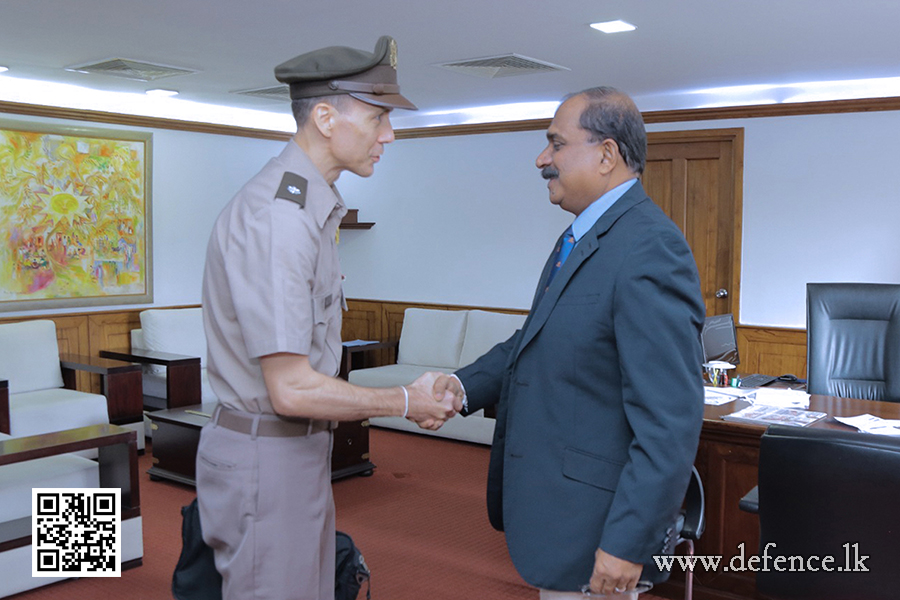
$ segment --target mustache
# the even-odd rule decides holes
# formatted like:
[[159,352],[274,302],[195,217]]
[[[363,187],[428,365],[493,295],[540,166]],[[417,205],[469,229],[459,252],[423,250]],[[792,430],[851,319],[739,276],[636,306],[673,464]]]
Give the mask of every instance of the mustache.
[[558,178],[559,174],[559,171],[552,167],[548,166],[541,169],[541,176],[546,180],[553,178]]

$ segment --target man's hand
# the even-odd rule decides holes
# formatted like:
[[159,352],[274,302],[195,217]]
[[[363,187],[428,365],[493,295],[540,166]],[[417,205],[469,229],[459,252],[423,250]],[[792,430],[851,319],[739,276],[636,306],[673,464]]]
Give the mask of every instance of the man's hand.
[[595,554],[595,564],[590,583],[590,588],[592,592],[610,595],[626,592],[635,588],[643,569],[643,565],[620,559],[598,548]]
[[463,408],[464,391],[460,382],[456,377],[444,374],[438,374],[433,387],[433,396],[437,400],[449,399],[453,404],[454,408],[457,412],[461,412]]
[[[458,379],[448,375],[440,373],[435,373],[436,377],[432,391],[435,401],[439,402],[446,400],[450,401],[457,412],[461,411],[463,407],[464,392]],[[434,431],[438,429],[442,426],[443,422],[431,420],[417,423],[422,428]]]
[[[448,418],[454,417],[458,410],[453,394],[449,393],[437,397],[434,393],[435,381],[444,374],[434,372],[427,372],[411,384],[405,386],[409,395],[409,406],[407,414],[407,418],[417,423],[420,427],[436,431]],[[461,408],[461,399],[458,407]]]

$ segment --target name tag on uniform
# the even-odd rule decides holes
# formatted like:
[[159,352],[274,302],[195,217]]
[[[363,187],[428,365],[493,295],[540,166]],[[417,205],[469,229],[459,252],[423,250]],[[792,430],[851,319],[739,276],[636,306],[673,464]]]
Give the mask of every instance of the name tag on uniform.
[[301,208],[305,208],[308,181],[300,175],[290,172],[285,172],[275,196],[276,198],[288,200],[297,203]]

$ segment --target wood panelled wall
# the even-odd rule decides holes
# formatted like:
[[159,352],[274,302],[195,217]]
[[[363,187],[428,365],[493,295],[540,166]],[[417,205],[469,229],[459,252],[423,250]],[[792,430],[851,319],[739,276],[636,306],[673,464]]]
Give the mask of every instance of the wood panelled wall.
[[[760,373],[776,375],[790,373],[802,378],[806,378],[806,332],[802,329],[771,328],[747,326],[738,326],[737,333],[741,364],[738,370],[742,373]],[[345,313],[342,332],[344,340],[362,339],[383,341],[399,339],[404,309],[412,307],[449,310],[480,308],[486,310],[515,314],[527,314],[526,310],[485,308],[468,306],[367,300],[348,300],[349,311]],[[384,365],[391,359],[382,359]]]
[[[144,309],[125,309],[99,312],[27,316],[0,318],[0,324],[33,319],[49,319],[55,322],[61,352],[97,356],[102,349],[130,349],[130,330],[140,327],[139,313]],[[743,373],[763,373],[775,375],[790,373],[802,378],[806,377],[806,334],[804,330],[745,326],[738,326],[738,341],[741,363],[739,371]],[[383,341],[399,339],[405,309],[413,307],[445,310],[478,309],[514,314],[526,314],[525,310],[485,308],[468,306],[369,300],[348,300],[349,311],[344,313],[342,335],[344,340],[362,339]],[[79,372],[78,388],[100,393],[99,376]],[[385,350],[378,358],[378,364],[387,364],[394,361],[393,351]],[[191,305],[153,308],[185,308],[199,305]]]
[[[86,313],[71,313],[52,315],[20,316],[0,319],[0,324],[29,320],[42,319],[52,320],[56,323],[57,337],[61,353],[71,353],[97,357],[100,350],[115,349],[130,349],[130,330],[140,327],[140,312],[145,309],[122,309],[109,311]],[[101,394],[100,375],[83,372],[77,372],[77,389]],[[183,308],[183,306],[173,307],[168,308]]]

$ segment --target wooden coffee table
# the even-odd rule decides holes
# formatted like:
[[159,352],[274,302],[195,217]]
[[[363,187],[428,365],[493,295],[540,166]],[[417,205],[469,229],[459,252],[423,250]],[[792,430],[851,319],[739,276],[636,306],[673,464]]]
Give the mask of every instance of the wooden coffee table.
[[[195,486],[195,463],[201,428],[208,422],[217,403],[195,405],[146,413],[151,421],[153,466],[147,471],[152,480],[165,479]],[[370,475],[375,466],[368,459],[368,421],[356,422],[342,422],[334,432],[334,447],[332,455],[332,480],[357,474]]]

